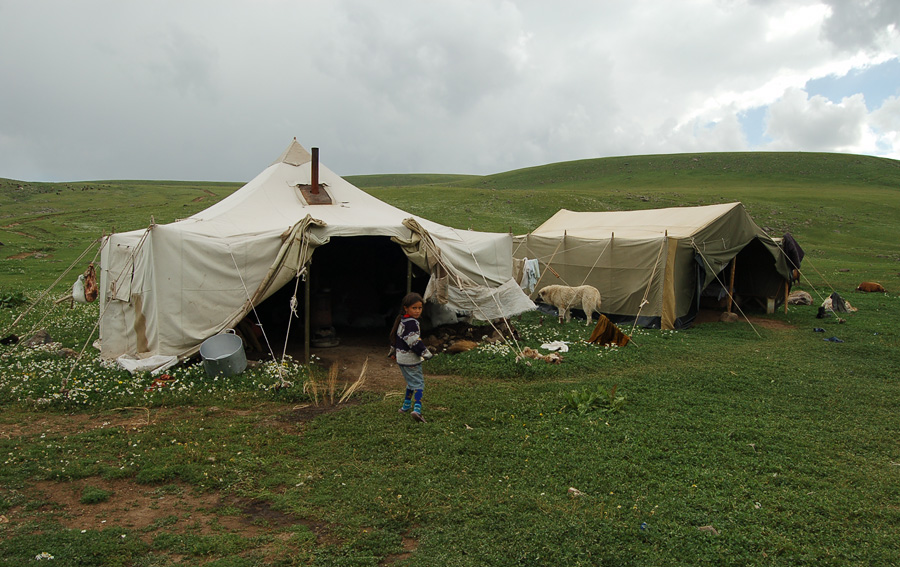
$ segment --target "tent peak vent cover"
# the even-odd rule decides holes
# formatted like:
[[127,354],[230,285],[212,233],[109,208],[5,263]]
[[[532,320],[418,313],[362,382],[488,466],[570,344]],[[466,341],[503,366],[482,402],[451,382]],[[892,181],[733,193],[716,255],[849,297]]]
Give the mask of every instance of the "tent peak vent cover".
[[299,144],[295,137],[289,146],[271,165],[282,163],[294,166],[300,166],[310,161],[312,158],[308,151]]

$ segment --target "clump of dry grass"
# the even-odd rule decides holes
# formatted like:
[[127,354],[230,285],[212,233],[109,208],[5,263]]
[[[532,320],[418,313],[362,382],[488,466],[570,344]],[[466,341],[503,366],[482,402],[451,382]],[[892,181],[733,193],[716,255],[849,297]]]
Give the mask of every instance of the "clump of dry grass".
[[368,363],[368,357],[362,367],[359,377],[351,384],[345,383],[343,387],[339,389],[337,385],[339,372],[337,363],[333,363],[330,368],[324,384],[316,381],[315,375],[310,374],[309,379],[304,383],[303,392],[313,398],[314,405],[319,406],[320,388],[323,402],[328,401],[329,405],[335,405],[335,393],[339,395],[337,404],[343,403],[351,397],[365,383]]
[[348,387],[346,387],[338,403],[342,403],[345,401],[359,389],[365,382],[368,362],[368,358],[366,358],[363,365],[359,376],[355,382]]
[[318,391],[319,385],[314,374],[310,372],[308,380],[304,382],[303,388],[303,392],[313,398],[314,405],[319,406],[318,397]]
[[334,394],[336,386],[338,374],[338,370],[337,363],[335,363],[330,367],[327,381],[327,385],[330,405],[334,405]]

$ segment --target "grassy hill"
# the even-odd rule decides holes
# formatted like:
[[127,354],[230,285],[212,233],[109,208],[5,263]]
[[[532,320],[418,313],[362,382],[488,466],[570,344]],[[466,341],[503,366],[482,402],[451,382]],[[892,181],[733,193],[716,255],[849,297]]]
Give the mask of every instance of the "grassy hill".
[[[706,153],[619,157],[572,161],[483,176],[418,174],[350,176],[346,179],[379,198],[418,215],[458,228],[493,231],[529,232],[562,207],[574,210],[628,210],[742,201],[758,224],[777,237],[789,230],[818,257],[855,262],[885,254],[898,260],[895,244],[900,235],[900,162],[867,156],[814,153]],[[24,281],[35,284],[49,283],[95,239],[106,233],[144,228],[152,221],[163,224],[196,213],[235,191],[242,183],[208,183],[165,181],[104,181],[61,183],[33,183],[0,178],[0,287]]]
[[362,185],[373,194],[417,214],[455,227],[523,233],[533,229],[560,208],[578,211],[603,210],[626,210],[698,205],[736,201],[742,201],[758,224],[777,236],[789,231],[804,241],[826,244],[853,253],[866,249],[872,239],[887,245],[898,237],[896,218],[900,218],[900,163],[888,159],[842,154],[774,153],[715,153],[620,157],[574,161],[443,183],[436,177],[427,184],[405,187]]
[[[0,289],[16,285],[47,286],[97,239],[106,234],[147,227],[151,222],[168,223],[200,211],[233,192],[243,184],[237,183],[208,183],[165,181],[102,181],[59,183],[37,183],[0,179],[0,263]],[[84,261],[84,266],[95,256],[91,251]]]
[[572,161],[444,183],[437,176],[421,186],[366,186],[367,190],[380,198],[432,220],[463,228],[524,233],[534,228],[562,207],[575,211],[647,209],[741,201],[758,224],[775,237],[791,231],[809,255],[809,263],[827,273],[826,282],[840,281],[843,274],[897,282],[900,256],[897,245],[900,230],[900,161],[867,156],[814,153],[752,153],[709,153],[620,157]]

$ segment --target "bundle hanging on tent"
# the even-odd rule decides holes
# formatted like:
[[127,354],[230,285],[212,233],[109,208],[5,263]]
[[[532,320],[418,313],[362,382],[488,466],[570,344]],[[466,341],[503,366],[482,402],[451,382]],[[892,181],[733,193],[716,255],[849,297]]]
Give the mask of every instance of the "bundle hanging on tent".
[[71,295],[57,300],[57,304],[70,298],[76,302],[85,304],[94,302],[99,295],[99,289],[94,264],[92,261],[84,273],[80,274],[73,285]]
[[603,314],[599,314],[598,321],[588,341],[589,343],[601,345],[609,345],[614,344],[617,346],[622,347],[626,345],[631,341],[631,337],[623,332]]

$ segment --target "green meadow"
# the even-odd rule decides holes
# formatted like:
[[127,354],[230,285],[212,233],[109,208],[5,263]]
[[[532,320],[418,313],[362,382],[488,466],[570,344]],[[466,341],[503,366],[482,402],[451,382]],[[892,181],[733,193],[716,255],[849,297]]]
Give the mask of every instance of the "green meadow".
[[[561,365],[518,361],[508,345],[486,345],[459,355],[440,354],[426,363],[425,425],[398,414],[398,391],[358,391],[340,404],[347,376],[331,382],[327,367],[266,363],[233,378],[210,380],[197,365],[172,369],[172,383],[161,385],[147,374],[130,375],[98,359],[91,345],[98,306],[55,304],[97,253],[92,243],[104,233],[136,229],[188,216],[231,194],[241,183],[98,181],[49,184],[0,179],[0,333],[32,305],[14,332],[46,328],[57,343],[33,349],[0,345],[0,566],[24,564],[154,566],[189,564],[224,566],[301,565],[900,565],[900,331],[900,162],[866,156],[805,153],[702,153],[596,159],[553,164],[492,175],[371,175],[346,178],[376,197],[418,215],[461,229],[527,233],[558,210],[627,210],[741,201],[760,226],[775,237],[790,231],[807,253],[798,289],[810,292],[815,304],[755,315],[749,323],[704,323],[682,331],[633,330],[633,343],[618,349],[587,344],[590,328],[530,313],[516,321],[522,347],[560,339],[572,344]],[[817,304],[835,290],[859,311],[817,320]],[[855,292],[862,281],[880,282],[888,293]],[[74,271],[50,289],[70,265]]]

